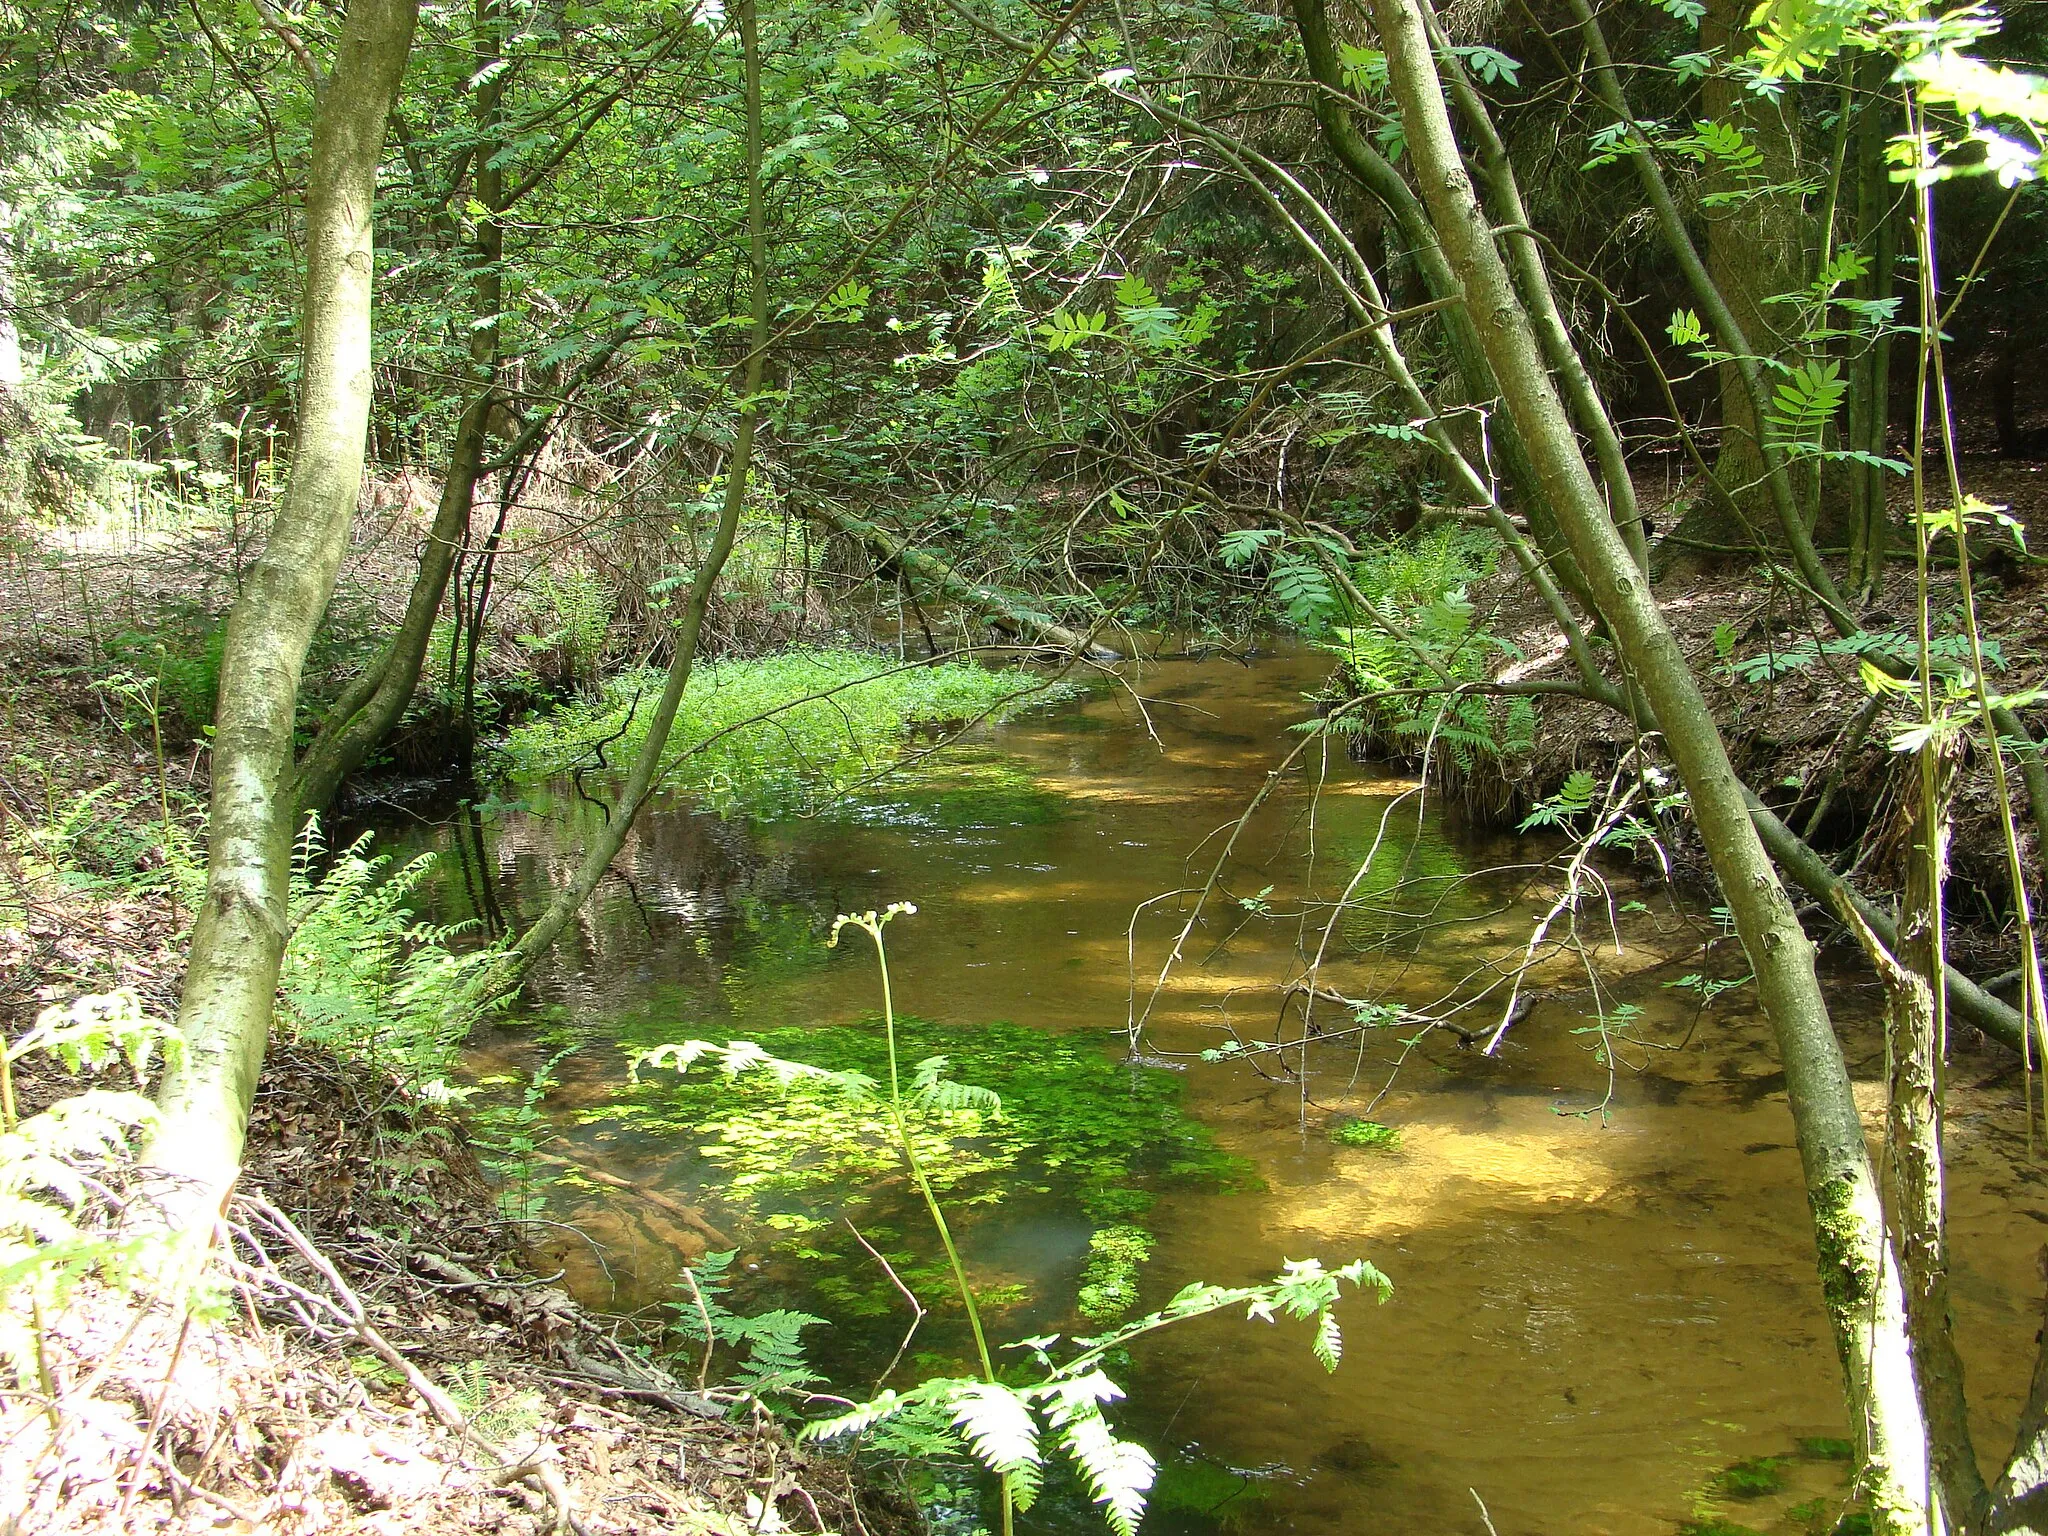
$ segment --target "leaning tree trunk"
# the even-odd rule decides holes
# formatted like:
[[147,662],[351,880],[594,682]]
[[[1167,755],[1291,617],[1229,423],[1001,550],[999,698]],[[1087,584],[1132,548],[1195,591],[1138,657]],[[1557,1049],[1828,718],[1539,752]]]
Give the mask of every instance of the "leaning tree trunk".
[[290,863],[295,827],[293,732],[303,661],[331,594],[358,501],[372,388],[373,197],[387,124],[417,21],[417,0],[349,0],[330,75],[320,83],[304,208],[306,259],[301,324],[303,352],[297,434],[290,480],[267,543],[230,614],[222,657],[213,755],[207,891],[195,921],[179,1017],[188,1055],[163,1086],[160,1123],[145,1156],[161,1177],[163,1214],[181,1226],[205,1222],[238,1175],[247,1119],[268,1036],[287,933]]
[[661,777],[668,740],[692,671],[706,609],[734,545],[747,494],[758,418],[758,400],[770,338],[761,102],[761,66],[755,0],[739,0],[736,10],[745,56],[745,93],[748,256],[751,273],[751,326],[740,394],[738,426],[727,465],[723,502],[712,542],[692,582],[675,635],[673,657],[646,736],[603,828],[591,840],[574,876],[511,948],[499,976],[508,983],[524,975],[552,945],[604,878]]
[[1812,947],[1751,822],[1744,793],[1696,680],[1603,503],[1476,196],[1455,138],[1416,0],[1374,0],[1373,6],[1420,187],[1505,396],[1621,652],[1662,727],[1776,1032],[1816,1231],[1823,1294],[1858,1422],[1868,1491],[1881,1529],[1925,1531],[1926,1439],[1909,1354],[1899,1285],[1855,1099],[1815,972]]
[[460,418],[435,518],[426,536],[406,610],[399,627],[375,659],[336,702],[300,765],[294,797],[299,815],[312,817],[325,809],[347,776],[364,762],[400,720],[415,693],[441,603],[468,530],[477,482],[482,473],[487,424],[498,397],[486,388]]

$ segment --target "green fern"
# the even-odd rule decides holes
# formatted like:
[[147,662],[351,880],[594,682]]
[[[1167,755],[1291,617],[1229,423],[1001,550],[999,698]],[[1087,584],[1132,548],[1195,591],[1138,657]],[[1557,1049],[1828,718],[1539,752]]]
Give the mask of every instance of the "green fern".
[[739,1357],[726,1375],[726,1384],[759,1398],[799,1392],[823,1380],[808,1362],[803,1337],[805,1329],[825,1325],[825,1319],[800,1311],[784,1308],[745,1316],[726,1305],[727,1276],[737,1252],[709,1253],[690,1267],[683,1298],[671,1304],[675,1317],[674,1330],[691,1345],[701,1347],[706,1341],[706,1323],[710,1329],[709,1341],[737,1352]]
[[450,1098],[461,1049],[476,1018],[506,1001],[491,983],[498,952],[493,946],[461,954],[450,946],[464,925],[438,926],[417,923],[412,901],[433,868],[431,855],[397,866],[389,856],[370,856],[367,836],[342,853],[316,882],[311,875],[318,844],[311,831],[301,840],[293,875],[292,933],[280,977],[282,1024],[297,1036],[345,1058],[390,1070],[416,1097],[431,1100]]
[[[134,992],[83,997],[68,1006],[46,1009],[24,1035],[0,1048],[0,1364],[25,1386],[38,1375],[38,1328],[64,1306],[80,1282],[95,1276],[121,1287],[158,1272],[175,1234],[113,1235],[94,1209],[111,1173],[129,1161],[134,1143],[156,1123],[156,1107],[143,1092],[91,1089],[62,1099],[37,1115],[15,1121],[13,1065],[37,1051],[55,1056],[73,1071],[96,1072],[118,1060],[128,1062],[140,1088],[153,1060],[177,1061],[185,1042],[173,1027],[144,1013]],[[213,1290],[193,1287],[184,1299],[204,1312],[218,1303]]]

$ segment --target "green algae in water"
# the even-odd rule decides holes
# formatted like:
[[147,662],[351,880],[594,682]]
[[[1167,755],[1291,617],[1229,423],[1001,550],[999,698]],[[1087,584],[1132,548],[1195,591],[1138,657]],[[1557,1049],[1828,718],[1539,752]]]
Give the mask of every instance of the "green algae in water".
[[1343,1146],[1388,1151],[1398,1150],[1401,1144],[1400,1132],[1394,1127],[1378,1122],[1365,1119],[1349,1119],[1338,1123],[1331,1131],[1332,1139]]
[[1758,1457],[1736,1462],[1715,1475],[1711,1485],[1716,1492],[1740,1499],[1760,1498],[1780,1491],[1784,1487],[1785,1477],[1782,1460],[1775,1457]]
[[1847,1462],[1854,1458],[1854,1446],[1848,1439],[1832,1437],[1805,1437],[1798,1441],[1799,1452],[1804,1456],[1815,1459]]
[[[1088,1220],[1111,1229],[1134,1227],[1161,1188],[1252,1189],[1258,1185],[1249,1162],[1218,1149],[1207,1129],[1184,1112],[1178,1073],[1114,1062],[1093,1036],[1060,1036],[1003,1022],[963,1028],[898,1017],[899,1056],[907,1073],[925,1059],[944,1058],[942,1076],[996,1092],[1000,1114],[973,1107],[915,1110],[910,1133],[937,1194],[963,1219],[1008,1201],[1050,1210],[1078,1207]],[[848,1213],[915,1290],[922,1278],[943,1279],[910,1210],[885,1101],[852,1099],[835,1085],[802,1079],[783,1085],[768,1071],[731,1076],[707,1070],[645,1081],[630,1099],[585,1114],[585,1122],[614,1122],[694,1150],[716,1192],[775,1233],[782,1256],[804,1265],[804,1280],[835,1307],[859,1315],[880,1315],[895,1306],[890,1285],[852,1241],[840,1217]],[[850,1025],[753,1031],[750,1038],[773,1057],[885,1081],[888,1055],[880,1019]],[[1127,1280],[1106,1267],[1095,1276],[1101,1302],[1136,1283],[1134,1259]],[[1131,1258],[1134,1242],[1111,1239],[1090,1258]],[[1003,1301],[1023,1299],[1013,1287],[1004,1287]]]
[[1009,759],[990,755],[972,755],[956,747],[942,760],[920,766],[914,775],[906,775],[894,793],[868,794],[838,802],[821,813],[827,819],[850,824],[951,832],[1005,829],[1055,824],[1071,814],[1068,802]]
[[1077,1310],[1088,1319],[1101,1321],[1117,1319],[1135,1307],[1138,1299],[1138,1270],[1152,1257],[1154,1237],[1142,1227],[1120,1223],[1095,1232],[1089,1240],[1090,1258],[1082,1271]]

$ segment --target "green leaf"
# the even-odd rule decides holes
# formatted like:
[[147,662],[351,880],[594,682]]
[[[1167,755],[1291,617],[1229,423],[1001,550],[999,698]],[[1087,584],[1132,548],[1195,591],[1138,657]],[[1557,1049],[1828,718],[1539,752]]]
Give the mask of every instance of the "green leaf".
[[1009,1387],[996,1383],[972,1382],[952,1388],[947,1398],[953,1419],[977,1458],[994,1473],[1007,1476],[1025,1468],[1035,1468],[1041,1460],[1037,1426],[1026,1401]]

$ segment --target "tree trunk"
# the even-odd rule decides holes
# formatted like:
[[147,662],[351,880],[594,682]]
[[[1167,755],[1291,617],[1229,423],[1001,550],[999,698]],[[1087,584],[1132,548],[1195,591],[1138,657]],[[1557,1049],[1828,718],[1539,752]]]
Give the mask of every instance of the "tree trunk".
[[346,776],[360,766],[401,718],[414,693],[454,564],[466,537],[487,438],[486,426],[497,397],[488,391],[474,400],[459,422],[435,519],[430,527],[401,625],[370,667],[338,699],[299,768],[295,799],[301,817],[324,811]]
[[1926,1418],[1934,1484],[1949,1531],[1976,1531],[1989,1498],[1971,1441],[1962,1365],[1953,1337],[1945,1218],[1943,1140],[1945,1009],[1937,981],[1944,964],[1942,885],[1947,872],[1948,808],[1958,742],[1923,745],[1916,764],[1921,789],[1909,844],[1897,963],[1877,966],[1888,995],[1890,1084],[1886,1131],[1886,1203],[1903,1284],[1915,1369]]
[[[1430,299],[1457,298],[1461,291],[1419,198],[1397,168],[1367,140],[1340,94],[1346,92],[1342,63],[1330,28],[1324,0],[1292,0],[1291,8],[1310,77],[1319,87],[1310,98],[1324,143],[1339,164],[1386,212],[1413,260]],[[1483,463],[1490,456],[1498,465],[1515,505],[1564,584],[1590,608],[1576,565],[1557,527],[1514,423],[1503,418],[1487,423],[1494,430],[1491,455],[1480,452],[1481,444],[1465,441],[1468,456]],[[1460,304],[1441,312],[1442,335],[1465,403],[1484,409],[1499,398],[1500,391],[1470,319]]]
[[[1889,103],[1885,95],[1889,65],[1881,55],[1871,54],[1857,64],[1858,82],[1863,94],[1856,131],[1856,227],[1858,248],[1870,259],[1870,271],[1857,285],[1858,298],[1873,301],[1896,296],[1897,193],[1889,178],[1884,149],[1891,129]],[[1849,540],[1848,589],[1867,602],[1881,581],[1890,532],[1886,503],[1889,473],[1878,465],[1849,463]],[[1886,449],[1889,409],[1891,337],[1887,331],[1868,343],[1851,366],[1849,448],[1881,457]]]
[[270,1027],[287,930],[290,861],[296,823],[292,758],[296,704],[305,655],[330,597],[358,501],[372,388],[373,196],[389,113],[405,66],[417,18],[417,0],[349,0],[330,74],[319,90],[304,208],[306,263],[301,319],[303,349],[297,436],[290,480],[267,543],[230,614],[222,656],[213,761],[207,892],[195,921],[179,1019],[189,1054],[161,1091],[162,1120],[144,1160],[163,1177],[163,1214],[181,1226],[206,1222],[238,1174],[247,1118]]
[[1880,1529],[1925,1531],[1926,1439],[1908,1350],[1898,1277],[1885,1236],[1882,1211],[1849,1079],[1815,973],[1812,949],[1750,819],[1744,793],[1698,685],[1605,508],[1476,196],[1455,139],[1416,0],[1374,0],[1373,8],[1423,195],[1503,391],[1621,653],[1663,729],[1776,1033],[1816,1231],[1824,1302],[1841,1357],[1863,1452],[1866,1483]]
[[[1701,83],[1704,116],[1740,130],[1762,161],[1752,169],[1737,172],[1709,163],[1705,193],[1728,201],[1704,206],[1708,271],[1759,362],[1787,352],[1777,324],[1795,311],[1765,300],[1804,288],[1808,223],[1799,193],[1785,189],[1798,178],[1798,149],[1794,126],[1784,117],[1790,102],[1754,93],[1720,70],[1710,70]],[[1742,366],[1733,361],[1720,364],[1721,438],[1715,473],[1753,523],[1773,521],[1761,424]],[[1750,0],[1708,0],[1700,29],[1700,48],[1737,60],[1748,50]],[[1814,508],[1801,507],[1810,530]]]
[[0,200],[0,404],[4,404],[11,393],[20,389],[26,379],[16,315],[17,304],[12,276],[15,257],[12,248],[13,209],[6,203]]

